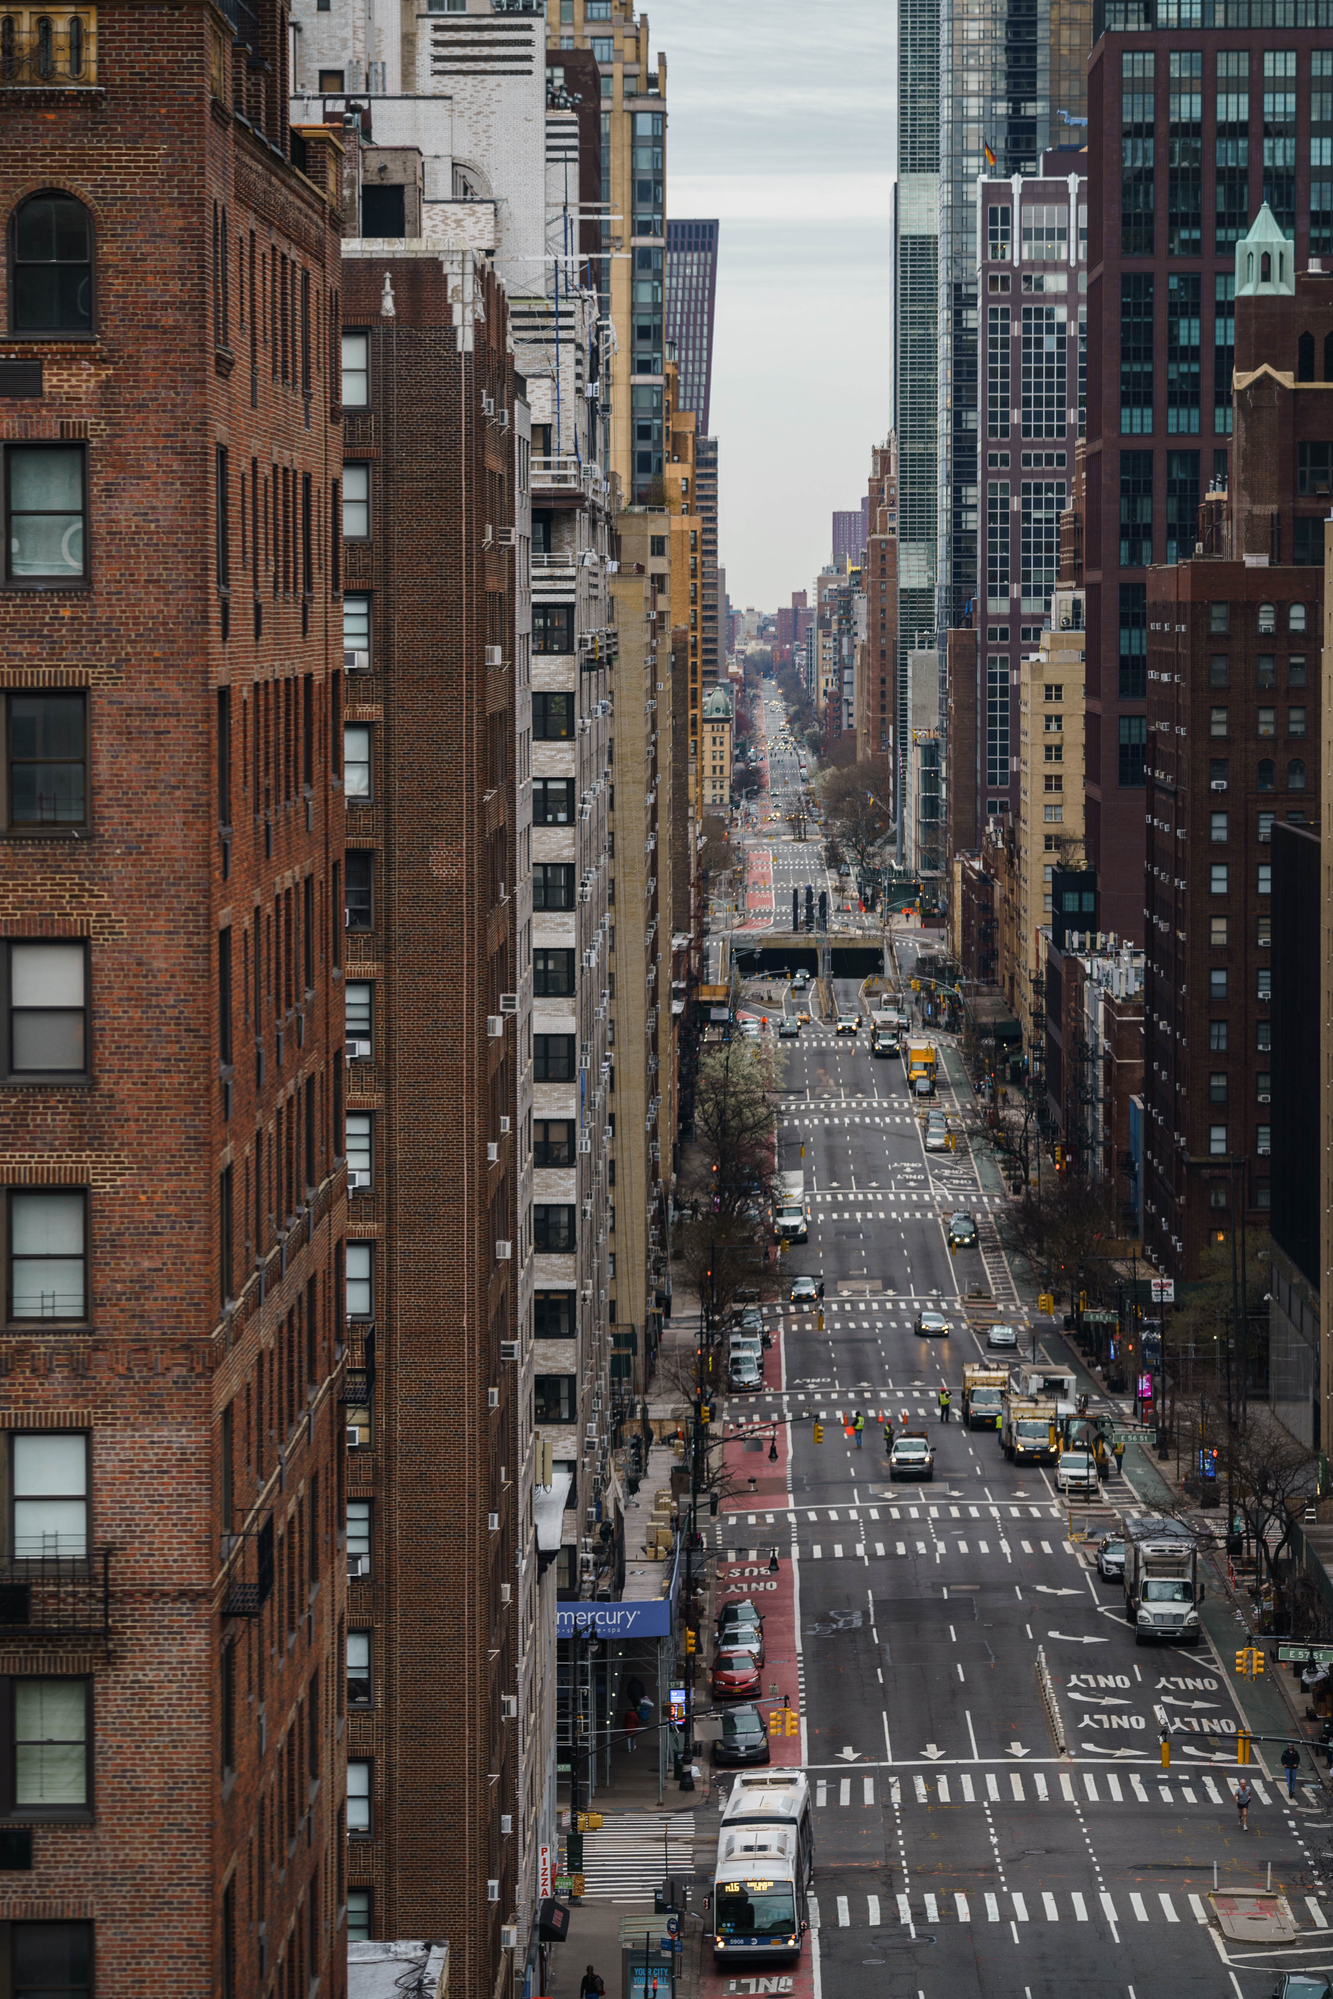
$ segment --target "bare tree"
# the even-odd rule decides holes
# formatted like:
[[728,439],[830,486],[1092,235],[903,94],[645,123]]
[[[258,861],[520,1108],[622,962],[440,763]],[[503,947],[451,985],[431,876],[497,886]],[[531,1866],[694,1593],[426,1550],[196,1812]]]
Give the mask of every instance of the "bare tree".
[[828,772],[820,782],[820,794],[829,831],[864,869],[894,827],[891,815],[879,795],[883,787],[882,771],[867,761]]
[[[1244,1520],[1247,1536],[1253,1539],[1256,1552],[1256,1594],[1262,1591],[1264,1562],[1275,1563],[1291,1532],[1296,1498],[1314,1489],[1318,1456],[1286,1430],[1265,1404],[1249,1405],[1230,1430],[1223,1421],[1216,1425],[1219,1476],[1227,1476],[1233,1504]],[[1270,1529],[1279,1521],[1283,1530],[1273,1550],[1267,1545]]]
[[735,1214],[766,1193],[773,1168],[775,1126],[774,1097],[777,1081],[776,1054],[771,1046],[734,1037],[726,1043],[707,1045],[701,1056],[696,1087],[694,1130],[704,1154],[703,1185],[697,1190],[713,1213]]

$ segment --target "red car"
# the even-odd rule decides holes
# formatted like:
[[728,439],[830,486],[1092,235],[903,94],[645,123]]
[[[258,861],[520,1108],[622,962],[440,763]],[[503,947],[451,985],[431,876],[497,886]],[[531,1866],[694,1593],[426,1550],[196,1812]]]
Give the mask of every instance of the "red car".
[[715,1657],[712,1670],[712,1693],[717,1698],[750,1698],[760,1693],[760,1666],[755,1654],[750,1649],[721,1650]]

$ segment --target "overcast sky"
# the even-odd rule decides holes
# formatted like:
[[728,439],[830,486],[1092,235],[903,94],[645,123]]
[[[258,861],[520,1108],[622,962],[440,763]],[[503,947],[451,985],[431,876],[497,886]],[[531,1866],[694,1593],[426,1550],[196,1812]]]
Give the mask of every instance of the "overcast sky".
[[886,436],[890,418],[891,193],[894,162],[894,0],[661,0],[644,0],[653,47],[668,57],[668,215],[718,219],[721,226],[710,426],[719,439],[720,556],[733,606],[772,610],[806,587],[831,555],[831,511],[858,506],[867,484],[870,448]]

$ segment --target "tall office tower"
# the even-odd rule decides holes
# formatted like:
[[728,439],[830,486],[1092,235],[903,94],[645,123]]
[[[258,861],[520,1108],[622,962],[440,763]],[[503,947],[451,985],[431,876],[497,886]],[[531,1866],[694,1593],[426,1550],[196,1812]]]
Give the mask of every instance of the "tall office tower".
[[1265,1230],[1272,1215],[1274,832],[1279,825],[1318,828],[1322,803],[1320,639],[1324,636],[1325,539],[1333,429],[1333,274],[1293,267],[1299,256],[1266,205],[1232,253],[1235,337],[1230,484],[1205,497],[1191,551],[1176,567],[1156,566],[1147,575],[1147,741],[1128,749],[1143,765],[1147,825],[1144,1239],[1157,1264],[1180,1278],[1197,1278],[1211,1246],[1243,1228]]
[[0,171],[9,260],[0,457],[6,512],[0,595],[4,721],[4,1033],[3,1596],[6,1890],[0,1936],[0,1990],[67,1995],[346,1992],[343,1695],[338,1673],[346,1588],[342,1541],[345,1236],[341,956],[344,848],[338,594],[339,388],[329,360],[340,290],[336,145],[289,130],[285,99],[264,86],[286,51],[285,10],[267,0],[233,15],[105,0],[99,6],[6,18],[0,67]]
[[719,643],[718,482],[719,447],[717,438],[703,436],[696,439],[696,480],[695,508],[701,519],[701,586],[700,651],[702,678],[705,689],[716,683],[725,664],[725,653]]
[[863,576],[864,626],[858,645],[856,681],[857,760],[874,760],[882,763],[881,794],[885,806],[893,807],[893,755],[896,706],[893,696],[897,622],[898,567],[897,442],[892,432],[884,444],[872,450],[867,505],[868,528]]
[[[1185,560],[1193,551],[1197,508],[1213,480],[1227,476],[1234,338],[1235,248],[1265,199],[1294,252],[1296,269],[1333,248],[1333,171],[1311,169],[1333,135],[1333,57],[1318,27],[1252,28],[1249,0],[1216,0],[1208,29],[1173,25],[1190,10],[1117,0],[1102,13],[1089,70],[1089,288],[1087,496],[1083,543],[1088,606],[1088,842],[1099,879],[1099,927],[1138,939],[1145,937],[1141,886],[1145,833],[1143,757],[1147,725],[1146,628],[1150,565]],[[1318,0],[1314,12],[1326,29],[1326,0]]]
[[865,525],[862,508],[850,510],[835,510],[832,515],[831,530],[831,555],[834,568],[844,573],[848,565],[858,566],[864,550],[864,535]]
[[715,220],[668,220],[666,228],[665,289],[665,325],[667,342],[674,343],[680,370],[680,407],[695,413],[699,435],[708,434],[710,404],[719,222]]
[[894,221],[896,335],[893,424],[899,443],[899,587],[897,685],[898,735],[898,797],[902,797],[903,749],[908,739],[908,652],[930,643],[936,628],[939,341],[938,337],[940,149],[940,0],[898,0],[899,50],[898,165]]
[[[1075,450],[1083,425],[1086,390],[1086,267],[1087,183],[1077,173],[1058,170],[1075,155],[1046,154],[1040,177],[985,178],[979,182],[978,292],[984,377],[976,445],[980,496],[974,660],[975,756],[965,771],[955,758],[949,788],[966,787],[975,796],[958,815],[975,827],[1018,806],[1017,695],[1020,661],[1038,650],[1058,571],[1060,518],[1070,504]],[[1081,597],[1075,597],[1062,615],[1081,615]],[[964,690],[955,688],[955,714],[965,702]],[[1081,784],[1081,766],[1066,781]]]

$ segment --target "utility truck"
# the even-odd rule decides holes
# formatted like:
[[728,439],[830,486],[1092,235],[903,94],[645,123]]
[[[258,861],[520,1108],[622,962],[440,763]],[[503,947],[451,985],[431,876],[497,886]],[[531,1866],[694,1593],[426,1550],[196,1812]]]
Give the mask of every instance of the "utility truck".
[[1193,1532],[1183,1522],[1164,1516],[1127,1516],[1124,1522],[1124,1583],[1126,1620],[1134,1626],[1136,1644],[1165,1641],[1177,1644],[1199,1645],[1203,1633],[1198,1608],[1204,1597],[1204,1583],[1200,1580],[1198,1543]]

